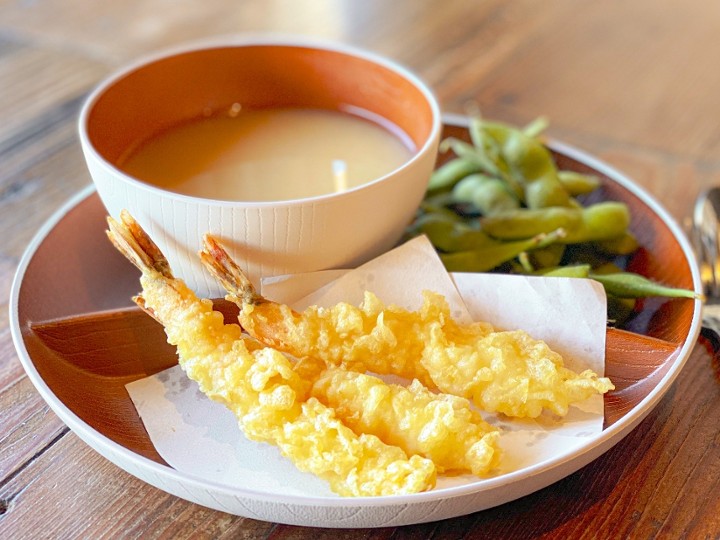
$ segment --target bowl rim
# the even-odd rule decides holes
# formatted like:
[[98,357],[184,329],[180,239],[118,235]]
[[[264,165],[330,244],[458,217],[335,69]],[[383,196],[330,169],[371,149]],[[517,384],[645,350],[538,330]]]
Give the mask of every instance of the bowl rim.
[[[123,183],[141,191],[173,201],[185,203],[219,207],[272,208],[323,203],[353,195],[358,192],[376,188],[381,183],[409,168],[429,154],[435,155],[443,125],[443,117],[437,97],[428,84],[406,66],[377,52],[341,42],[302,35],[275,33],[248,33],[235,35],[220,36],[188,42],[165,48],[142,56],[111,73],[96,85],[82,104],[77,121],[77,131],[86,162],[92,161],[100,166],[106,174],[110,174]],[[375,63],[397,74],[412,84],[423,96],[430,109],[432,118],[430,130],[422,146],[416,149],[411,157],[401,165],[373,180],[346,190],[308,197],[274,201],[235,201],[187,195],[163,189],[130,176],[103,157],[90,139],[87,128],[90,115],[94,106],[103,94],[116,83],[137,70],[159,61],[184,54],[215,49],[249,47],[253,46],[308,48],[338,53]]]

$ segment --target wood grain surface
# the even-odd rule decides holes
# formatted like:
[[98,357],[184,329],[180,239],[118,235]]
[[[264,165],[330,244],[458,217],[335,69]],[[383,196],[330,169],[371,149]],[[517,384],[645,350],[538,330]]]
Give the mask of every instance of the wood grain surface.
[[302,528],[240,518],[194,505],[141,482],[95,453],[53,414],[22,371],[9,331],[9,291],[20,257],[38,228],[67,200],[90,182],[77,139],[77,111],[94,84],[117,68],[145,54],[186,41],[239,32],[283,32],[329,38],[370,49],[405,64],[433,87],[445,112],[461,113],[476,105],[486,117],[522,124],[544,114],[552,121],[547,134],[600,157],[642,185],[685,227],[697,191],[720,181],[720,3],[709,0],[546,1],[382,0],[243,0],[86,2],[79,0],[0,0],[0,355],[0,538],[214,538],[331,539],[439,538],[720,538],[720,367],[708,340],[701,338],[674,386],[647,418],[613,449],[576,473],[530,496],[489,510],[446,521],[388,529],[348,530]]

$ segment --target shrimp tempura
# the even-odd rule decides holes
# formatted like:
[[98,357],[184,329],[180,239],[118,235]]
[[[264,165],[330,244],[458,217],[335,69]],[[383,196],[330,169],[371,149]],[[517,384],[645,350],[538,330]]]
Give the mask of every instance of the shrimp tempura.
[[[416,454],[432,459],[440,472],[471,472],[476,475],[485,475],[497,464],[499,431],[484,421],[478,412],[472,409],[468,400],[450,395],[431,392],[416,379],[407,387],[396,384],[388,384],[378,377],[330,365],[326,362],[305,356],[296,369],[305,380],[313,381],[309,394],[335,410],[337,416],[356,432],[370,433],[377,436],[386,443],[398,446],[409,454]],[[200,253],[203,262],[222,282],[232,297],[240,291],[244,283],[234,261],[226,256],[221,267],[209,253],[218,247],[211,237],[206,237],[205,250]]]
[[152,241],[127,212],[122,212],[120,224],[110,217],[108,235],[116,247],[141,270],[142,293],[134,300],[164,325],[169,342],[177,347],[180,365],[208,397],[222,403],[235,413],[240,427],[249,439],[275,444],[300,470],[313,473],[327,481],[335,493],[347,496],[370,496],[420,492],[434,487],[436,469],[431,460],[415,455],[409,458],[400,448],[386,444],[373,435],[357,434],[336,417],[333,410],[309,395],[311,383],[303,379],[294,369],[293,363],[281,353],[271,348],[248,347],[238,324],[224,324],[222,313],[214,311],[210,300],[200,299],[180,280],[173,277],[166,259]]
[[207,237],[203,260],[229,292],[227,298],[240,306],[239,321],[244,330],[260,341],[297,357],[310,356],[354,370],[396,375],[421,381],[428,387],[468,399],[487,412],[500,412],[512,417],[538,417],[544,409],[561,416],[566,415],[570,404],[613,389],[611,381],[588,370],[578,374],[564,366],[562,357],[541,341],[533,339],[525,331],[499,332],[486,323],[459,324],[452,319],[447,303],[441,295],[426,291],[422,308],[414,312],[393,306],[385,307],[373,293],[367,292],[359,308],[343,302],[329,308],[311,306],[299,314],[288,306],[270,301],[259,295],[227,253],[212,237]]
[[[483,421],[479,413],[471,408],[468,400],[447,394],[436,394],[427,389],[416,379],[407,387],[396,384],[389,384],[374,376],[331,367],[323,370],[314,380],[310,394],[326,405],[333,408],[340,419],[356,432],[372,433],[386,443],[398,446],[410,455],[415,454],[432,459],[439,472],[463,473],[468,471],[479,476],[486,475],[497,465],[500,453],[498,446],[500,431]],[[300,363],[320,361],[306,359]]]

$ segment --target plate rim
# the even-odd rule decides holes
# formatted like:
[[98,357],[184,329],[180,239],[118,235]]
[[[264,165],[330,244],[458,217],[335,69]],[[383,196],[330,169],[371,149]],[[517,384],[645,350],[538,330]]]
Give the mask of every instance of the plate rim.
[[[685,364],[697,342],[701,327],[702,302],[695,300],[692,322],[687,336],[668,370],[649,393],[619,421],[608,427],[572,452],[501,476],[415,494],[374,497],[341,497],[307,496],[294,494],[278,495],[215,482],[177,470],[140,455],[109,438],[87,424],[60,400],[39,374],[25,345],[19,318],[19,295],[25,273],[31,261],[49,234],[68,214],[96,192],[94,185],[90,184],[73,196],[49,217],[36,233],[22,255],[12,282],[9,301],[11,335],[21,363],[32,384],[59,418],[89,446],[123,470],[160,489],[184,498],[188,498],[133,472],[129,465],[175,481],[180,485],[189,482],[196,488],[240,499],[310,508],[347,509],[408,506],[438,502],[444,500],[477,496],[485,492],[509,488],[521,481],[535,480],[531,489],[511,495],[506,494],[490,504],[461,511],[455,514],[446,512],[441,516],[429,516],[432,521],[497,506],[529,494],[568,476],[597,458],[618,443],[650,413],[665,394]],[[653,196],[622,173],[601,160],[571,145],[555,140],[548,140],[550,148],[596,169],[624,187],[649,206],[668,226],[688,261],[695,291],[701,291],[700,273],[689,242],[677,222]],[[444,114],[443,125],[467,127],[468,119],[463,115]],[[296,522],[284,522],[302,525],[320,525],[318,521],[301,519]],[[421,523],[420,518],[396,523],[400,524]],[[387,526],[387,521],[363,526]],[[189,497],[192,502],[209,506]],[[320,526],[334,526],[323,521]],[[120,457],[127,463],[117,463]]]

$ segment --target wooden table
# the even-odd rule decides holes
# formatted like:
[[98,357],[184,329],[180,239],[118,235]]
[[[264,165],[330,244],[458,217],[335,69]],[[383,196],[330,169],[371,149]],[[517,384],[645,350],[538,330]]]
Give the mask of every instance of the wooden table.
[[[684,224],[698,189],[720,182],[720,4],[710,0],[637,0],[597,2],[572,0],[467,2],[459,0],[273,1],[268,0],[181,2],[150,0],[107,3],[72,0],[4,0],[0,5],[0,303],[7,307],[10,285],[23,250],[43,222],[66,200],[90,182],[76,136],[77,111],[91,87],[112,70],[146,52],[192,39],[246,31],[275,31],[309,34],[365,47],[397,60],[414,70],[434,88],[445,111],[462,113],[475,103],[486,117],[522,124],[542,114],[551,118],[549,134],[607,160],[657,197],[677,220]],[[396,528],[364,530],[311,529],[269,523],[223,514],[178,499],[141,482],[98,455],[77,437],[50,411],[23,372],[10,337],[8,308],[0,310],[0,538],[391,538],[720,538],[720,369],[706,340],[701,339],[672,389],[638,428],[602,457],[560,482],[514,502],[468,516],[440,522]]]

